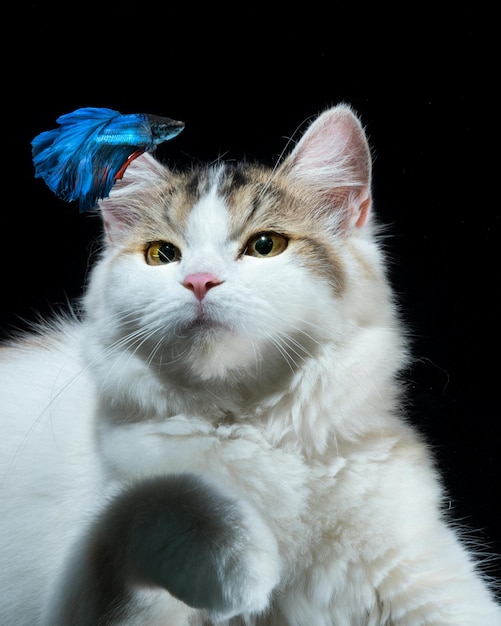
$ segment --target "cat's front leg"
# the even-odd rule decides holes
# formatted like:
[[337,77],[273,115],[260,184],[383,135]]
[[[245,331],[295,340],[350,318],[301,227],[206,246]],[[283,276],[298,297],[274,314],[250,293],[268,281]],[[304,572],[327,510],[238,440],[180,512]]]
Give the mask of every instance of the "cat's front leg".
[[[215,622],[235,616],[262,612],[269,605],[270,595],[280,576],[280,562],[276,539],[253,507],[226,494],[220,488],[193,474],[179,474],[140,481],[113,498],[96,520],[68,566],[56,605],[51,609],[48,621],[52,626],[128,623],[127,615],[136,615],[138,609],[134,604],[135,589],[162,588],[191,608],[204,609]],[[160,617],[169,624],[170,613]],[[145,612],[151,612],[151,607],[144,607]]]

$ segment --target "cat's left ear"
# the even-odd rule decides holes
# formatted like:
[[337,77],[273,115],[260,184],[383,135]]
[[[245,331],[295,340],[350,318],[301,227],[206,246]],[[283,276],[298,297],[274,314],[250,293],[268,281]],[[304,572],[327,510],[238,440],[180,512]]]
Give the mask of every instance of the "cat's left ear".
[[315,202],[315,212],[321,214],[329,219],[335,228],[348,229],[352,227],[361,227],[366,224],[370,214],[371,204],[371,154],[364,130],[359,120],[350,107],[342,104],[325,111],[309,127],[294,149],[281,166],[281,171],[294,182],[298,183]]
[[111,191],[109,196],[99,201],[99,205],[102,215],[106,235],[110,244],[116,245],[127,236],[131,227],[142,218],[144,210],[144,204],[147,200],[149,194],[154,194],[156,186],[165,181],[167,168],[158,161],[149,153],[144,153],[132,161],[125,172],[123,178],[117,181]]

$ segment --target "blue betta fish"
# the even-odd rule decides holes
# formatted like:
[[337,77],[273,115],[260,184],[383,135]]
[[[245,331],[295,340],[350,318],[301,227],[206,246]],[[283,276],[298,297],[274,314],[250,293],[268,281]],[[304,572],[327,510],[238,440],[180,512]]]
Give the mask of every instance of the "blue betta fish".
[[177,136],[184,128],[184,123],[167,118],[148,114],[123,114],[107,108],[85,107],[61,116],[57,120],[59,128],[43,132],[32,140],[32,152],[35,169],[35,177],[43,179],[51,190],[59,197],[67,201],[78,200],[81,213],[94,208],[98,200],[108,196],[115,182],[121,178],[131,161],[145,152],[151,152],[160,144]]

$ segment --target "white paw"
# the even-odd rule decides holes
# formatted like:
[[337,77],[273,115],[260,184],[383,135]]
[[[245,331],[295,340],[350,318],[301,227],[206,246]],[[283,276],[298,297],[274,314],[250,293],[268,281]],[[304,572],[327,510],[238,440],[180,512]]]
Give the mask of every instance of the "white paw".
[[220,580],[222,595],[224,602],[224,608],[212,610],[210,615],[215,619],[228,619],[237,615],[262,613],[269,606],[271,593],[278,583],[281,575],[281,562],[275,537],[256,510],[246,502],[239,501],[238,505],[243,519],[242,533],[237,542],[229,552],[227,558],[223,558],[220,564]]

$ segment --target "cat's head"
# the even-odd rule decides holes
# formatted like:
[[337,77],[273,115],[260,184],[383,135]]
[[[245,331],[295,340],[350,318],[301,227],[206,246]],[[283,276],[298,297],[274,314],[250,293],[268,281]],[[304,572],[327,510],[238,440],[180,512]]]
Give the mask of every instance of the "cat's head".
[[248,376],[251,371],[258,377],[274,379],[296,370],[304,361],[331,343],[342,344],[350,327],[369,323],[370,318],[383,314],[386,297],[378,250],[371,227],[371,157],[363,128],[349,107],[343,105],[327,110],[314,121],[285,160],[274,169],[248,164],[230,165],[223,162],[179,173],[168,169],[147,154],[132,162],[123,178],[100,204],[108,243],[93,275],[87,298],[87,311],[103,341],[120,352],[125,350],[171,376],[179,376],[179,382]]

